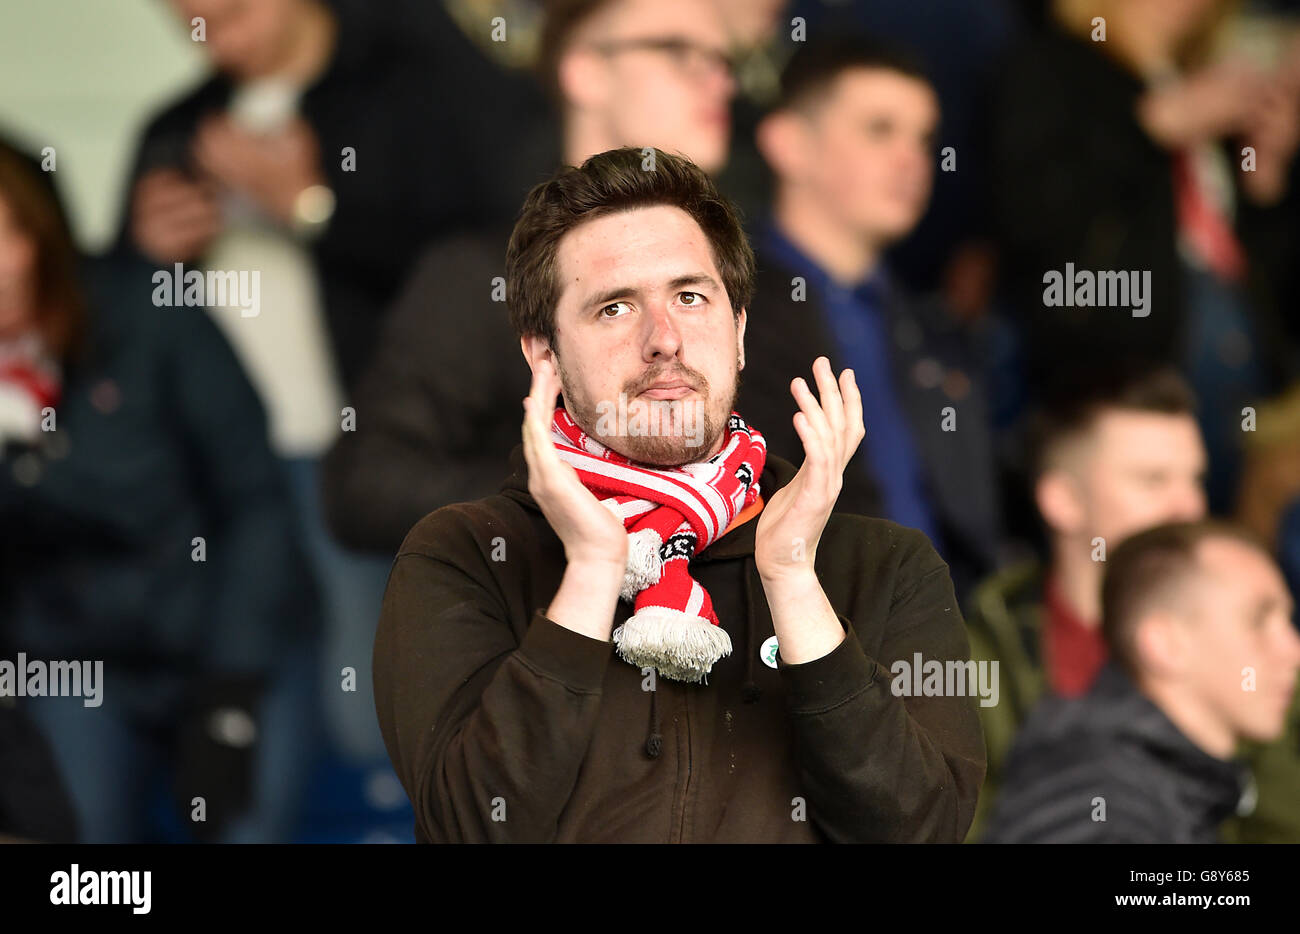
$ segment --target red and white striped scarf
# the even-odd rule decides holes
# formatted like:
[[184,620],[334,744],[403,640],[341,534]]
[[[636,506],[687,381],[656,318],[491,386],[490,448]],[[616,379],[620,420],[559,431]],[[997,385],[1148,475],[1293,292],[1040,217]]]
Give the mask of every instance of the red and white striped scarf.
[[638,465],[586,434],[563,408],[555,409],[551,434],[560,458],[574,467],[583,484],[623,522],[629,534],[629,553],[621,597],[634,601],[635,613],[612,634],[619,655],[636,667],[653,667],[665,678],[702,682],[715,662],[732,651],[729,636],[720,626],[708,592],[688,573],[689,561],[719,538],[741,510],[758,499],[759,481],[766,459],[766,443],[761,433],[747,425],[737,412],[731,412],[722,449],[710,459],[670,469]]

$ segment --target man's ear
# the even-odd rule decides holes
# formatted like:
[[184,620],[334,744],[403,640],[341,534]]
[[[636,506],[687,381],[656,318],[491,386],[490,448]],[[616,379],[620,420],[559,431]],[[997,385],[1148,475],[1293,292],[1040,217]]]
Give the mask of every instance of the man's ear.
[[755,132],[755,141],[759,150],[768,166],[779,181],[799,176],[802,162],[802,154],[806,145],[806,125],[800,116],[789,110],[777,110],[762,119]]
[[562,100],[575,109],[592,109],[604,106],[608,87],[606,59],[594,51],[584,48],[576,48],[564,53],[557,65],[557,82]]
[[1085,508],[1076,478],[1064,469],[1052,469],[1043,474],[1035,485],[1035,500],[1040,514],[1050,529],[1057,534],[1066,535],[1078,534],[1085,520]]
[[520,344],[521,350],[531,370],[536,371],[536,364],[542,360],[551,359],[552,352],[548,343],[545,338],[539,335],[525,335],[520,338]]
[[1187,623],[1169,610],[1153,609],[1134,622],[1132,636],[1135,661],[1142,672],[1153,675],[1176,676],[1185,670],[1190,653],[1196,651]]
[[738,316],[737,327],[738,369],[743,370],[745,365],[744,346],[744,338],[747,319],[747,310],[742,308]]

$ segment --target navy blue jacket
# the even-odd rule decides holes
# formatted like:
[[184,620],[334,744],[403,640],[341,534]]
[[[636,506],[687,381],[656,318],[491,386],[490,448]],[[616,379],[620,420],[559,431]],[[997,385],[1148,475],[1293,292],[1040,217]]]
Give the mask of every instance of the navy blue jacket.
[[[54,429],[35,447],[7,445],[0,474],[0,658],[21,650],[38,659],[104,659],[108,678],[115,669],[182,682],[192,676],[254,675],[265,671],[289,642],[312,629],[315,610],[281,469],[269,447],[262,405],[223,336],[200,307],[154,307],[149,267],[120,260],[98,260],[87,267],[91,314],[84,354],[68,362]],[[201,536],[205,561],[192,560]]]
[[[895,389],[916,447],[956,591],[960,600],[995,564],[1000,525],[989,408],[979,367],[965,335],[937,303],[925,303],[896,290],[885,308]],[[803,461],[803,447],[791,420],[799,407],[788,389],[792,378],[802,376],[815,388],[811,367],[816,356],[827,355],[837,373],[843,368],[815,291],[809,287],[801,302],[792,297],[793,272],[759,252],[757,286],[748,312],[745,340],[746,360],[737,408],[764,433],[770,450],[798,465]],[[881,495],[867,467],[873,413],[865,410],[866,437],[846,469],[836,511],[883,517]],[[954,408],[956,430],[944,430],[944,408]]]

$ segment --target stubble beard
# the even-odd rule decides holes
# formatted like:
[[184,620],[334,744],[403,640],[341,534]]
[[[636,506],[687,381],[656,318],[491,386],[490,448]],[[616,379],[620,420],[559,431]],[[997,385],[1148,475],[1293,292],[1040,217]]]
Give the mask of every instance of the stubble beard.
[[[609,448],[637,463],[655,467],[677,467],[705,460],[725,431],[730,414],[734,409],[741,381],[738,353],[735,375],[725,406],[716,413],[710,403],[714,399],[707,380],[702,374],[692,372],[687,374],[696,389],[693,397],[681,400],[682,404],[701,405],[702,413],[700,435],[702,442],[692,444],[684,433],[684,426],[676,422],[674,434],[619,434],[596,431],[601,415],[597,403],[590,399],[566,370],[558,353],[553,351],[553,358],[561,383],[566,410],[583,431]],[[657,381],[662,374],[650,373],[624,388],[629,407],[658,400],[641,399],[640,395],[650,383]],[[615,400],[608,400],[607,405],[615,404]]]

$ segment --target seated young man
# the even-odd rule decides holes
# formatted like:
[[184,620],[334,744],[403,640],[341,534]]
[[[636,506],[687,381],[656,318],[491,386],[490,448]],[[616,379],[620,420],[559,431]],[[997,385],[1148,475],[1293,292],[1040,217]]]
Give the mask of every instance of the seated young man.
[[378,629],[374,661],[377,711],[389,753],[414,807],[420,841],[693,842],[961,841],[971,820],[984,768],[983,742],[972,696],[941,690],[894,694],[891,668],[921,660],[951,669],[968,662],[968,642],[946,567],[922,533],[891,522],[832,512],[846,465],[864,434],[861,399],[851,370],[836,378],[827,359],[812,360],[817,396],[802,377],[791,381],[791,421],[804,446],[801,467],[767,453],[761,430],[734,411],[754,272],[753,256],[734,211],[696,165],[660,151],[628,148],[601,153],[537,186],[528,196],[506,252],[510,315],[533,378],[521,434],[496,496],[438,509],[412,529],[395,560]]
[[785,419],[789,381],[820,353],[834,354],[857,373],[872,431],[845,470],[840,510],[887,518],[925,532],[950,567],[959,600],[965,605],[975,584],[994,569],[1001,531],[988,398],[972,340],[938,297],[911,294],[896,277],[885,255],[917,227],[928,206],[937,157],[934,142],[940,119],[937,94],[923,71],[904,53],[865,37],[846,34],[801,41],[783,72],[781,98],[758,127],[758,145],[775,179],[771,212],[757,230],[757,307],[769,326],[755,329],[748,348],[753,366],[741,393],[741,404],[754,420],[769,427],[770,450],[794,458],[801,444]]
[[1222,823],[1249,801],[1247,767],[1234,757],[1242,740],[1270,742],[1282,735],[1300,664],[1300,639],[1291,623],[1293,603],[1281,574],[1264,548],[1243,532],[1218,522],[1203,521],[1157,526],[1124,541],[1108,560],[1102,595],[1102,630],[1111,657],[1084,698],[1046,700],[1027,721],[1008,758],[1005,781],[986,840],[990,842],[1218,842]]
[[986,777],[969,837],[974,842],[983,833],[997,797],[1007,753],[1026,718],[1043,695],[1078,697],[1091,686],[1107,655],[1100,625],[1101,584],[1107,552],[1129,535],[1166,522],[1195,520],[1205,516],[1204,474],[1207,460],[1196,418],[1195,399],[1189,387],[1174,370],[1121,364],[1064,381],[1057,393],[1042,402],[1032,425],[1032,483],[1034,500],[1047,532],[1048,561],[1013,564],[979,585],[966,618],[973,660],[999,664],[999,703],[978,708],[986,745]]

